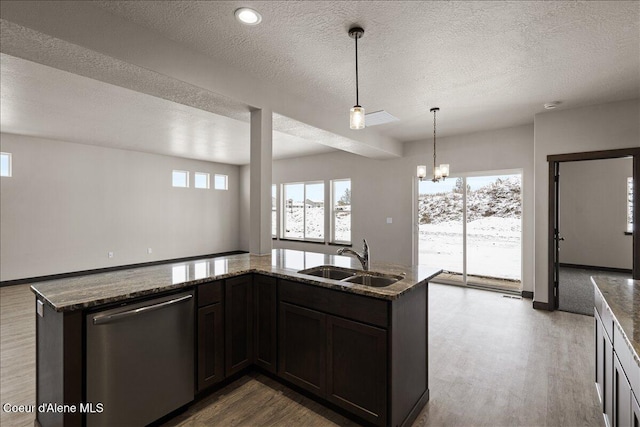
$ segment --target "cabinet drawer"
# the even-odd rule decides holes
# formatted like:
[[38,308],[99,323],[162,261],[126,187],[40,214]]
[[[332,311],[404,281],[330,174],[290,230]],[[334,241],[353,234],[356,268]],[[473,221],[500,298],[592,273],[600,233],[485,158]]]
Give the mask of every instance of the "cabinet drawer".
[[331,314],[386,328],[388,324],[388,305],[387,301],[309,285],[286,280],[279,280],[279,300],[310,308]]
[[223,301],[223,292],[222,281],[216,281],[208,283],[197,286],[197,295],[198,307],[203,307],[215,303]]
[[603,311],[604,303],[603,298],[600,292],[595,284],[593,285],[594,289],[594,304],[595,308],[600,316],[602,317],[603,315]]

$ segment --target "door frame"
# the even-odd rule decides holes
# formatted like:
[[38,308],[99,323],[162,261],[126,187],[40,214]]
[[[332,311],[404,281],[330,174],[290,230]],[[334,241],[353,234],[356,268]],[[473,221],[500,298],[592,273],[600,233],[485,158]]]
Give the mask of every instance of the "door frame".
[[557,310],[559,299],[556,290],[556,272],[557,263],[556,256],[557,243],[555,226],[555,219],[558,214],[558,192],[555,177],[561,163],[566,162],[611,159],[629,157],[633,157],[633,199],[634,213],[633,217],[634,227],[632,231],[632,256],[633,260],[632,271],[632,278],[640,281],[640,237],[638,227],[640,220],[640,210],[637,205],[640,198],[640,148],[626,148],[609,150],[548,155],[547,160],[549,165],[548,200],[549,205],[548,216],[548,302],[545,308],[549,311]]
[[[524,168],[509,168],[507,169],[501,169],[465,172],[458,172],[447,178],[452,180],[460,178],[466,179],[471,178],[491,176],[510,175],[519,174],[521,179],[521,204],[522,208],[521,221],[520,244],[520,293],[523,293],[524,279],[524,225],[525,221],[524,200],[525,176]],[[412,252],[413,264],[418,266],[419,262],[420,231],[419,230],[419,212],[420,180],[414,177],[413,180],[413,199],[412,203],[413,219],[412,242],[413,248]],[[467,195],[466,184],[464,187],[462,228],[463,240],[463,259],[462,264],[463,286],[467,286],[467,224],[466,207]]]

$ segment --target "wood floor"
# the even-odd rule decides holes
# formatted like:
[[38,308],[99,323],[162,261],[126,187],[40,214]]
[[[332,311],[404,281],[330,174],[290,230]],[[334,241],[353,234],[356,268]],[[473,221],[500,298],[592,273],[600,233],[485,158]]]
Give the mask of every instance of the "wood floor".
[[[593,318],[565,312],[545,312],[531,309],[531,300],[505,298],[499,293],[435,284],[430,286],[430,384],[431,399],[413,426],[604,426],[593,382]],[[251,373],[191,406],[186,412],[167,422],[166,426],[308,426],[355,425],[351,421],[263,375]],[[26,285],[0,288],[1,403],[33,404],[35,400],[35,360],[34,299]],[[0,426],[33,426],[33,414],[8,414],[1,411]]]

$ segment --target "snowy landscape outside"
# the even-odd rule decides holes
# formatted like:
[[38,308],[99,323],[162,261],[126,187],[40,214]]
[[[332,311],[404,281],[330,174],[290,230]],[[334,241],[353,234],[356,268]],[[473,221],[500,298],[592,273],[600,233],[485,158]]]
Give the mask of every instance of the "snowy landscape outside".
[[467,194],[467,275],[513,280],[521,280],[521,220],[522,214],[521,191],[521,175],[508,175],[461,178],[450,178],[443,182],[435,183],[427,181],[420,182],[419,193],[419,263],[432,267],[455,273],[463,274],[463,193],[465,181]]
[[[324,183],[298,183],[298,184],[284,184],[284,210],[283,237],[294,239],[323,240],[325,235]],[[334,232],[333,241],[340,242],[351,242],[351,180],[334,180],[332,184],[332,193],[335,200],[332,207]],[[276,220],[274,211],[272,215],[272,221]]]

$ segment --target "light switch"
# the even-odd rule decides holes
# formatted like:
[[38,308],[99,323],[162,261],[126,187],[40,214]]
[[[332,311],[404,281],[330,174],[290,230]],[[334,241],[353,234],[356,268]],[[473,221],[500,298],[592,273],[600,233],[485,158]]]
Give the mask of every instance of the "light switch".
[[392,224],[393,220],[392,221],[392,217],[387,217],[386,219],[386,223],[388,224]]

